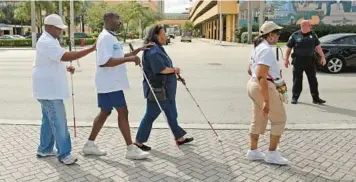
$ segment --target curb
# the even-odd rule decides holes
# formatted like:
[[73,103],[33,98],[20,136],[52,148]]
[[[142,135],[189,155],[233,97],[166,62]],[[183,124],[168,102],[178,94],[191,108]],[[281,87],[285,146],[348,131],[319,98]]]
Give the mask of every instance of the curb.
[[[356,124],[349,124],[344,123],[340,124],[286,124],[286,130],[301,130],[305,131],[310,130],[356,130]],[[38,120],[12,120],[0,119],[0,125],[25,125],[40,126],[42,121]],[[217,130],[248,130],[250,126],[249,124],[212,124],[213,128]],[[181,127],[188,129],[192,129],[207,130],[211,129],[208,123],[201,123],[197,124],[191,123],[180,123]],[[169,129],[168,124],[164,123],[153,123],[153,129]],[[81,128],[86,127],[92,127],[92,122],[77,122],[76,125]],[[117,123],[107,122],[104,127],[109,128],[117,128]],[[139,123],[130,123],[130,128],[138,128]],[[73,128],[73,122],[68,120],[68,126]],[[268,125],[266,130],[270,130],[270,125]]]
[[216,40],[208,40],[196,39],[196,40],[206,43],[208,43],[221,46],[226,47],[247,47],[251,45],[248,44],[244,44],[233,42],[226,42],[222,41],[220,44],[220,41]]

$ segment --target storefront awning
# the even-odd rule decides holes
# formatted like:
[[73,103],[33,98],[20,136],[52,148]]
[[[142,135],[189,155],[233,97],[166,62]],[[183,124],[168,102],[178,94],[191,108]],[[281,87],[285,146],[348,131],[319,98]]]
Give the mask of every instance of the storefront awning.
[[0,23],[0,29],[1,31],[6,30],[11,30],[11,27],[10,26],[6,24]]

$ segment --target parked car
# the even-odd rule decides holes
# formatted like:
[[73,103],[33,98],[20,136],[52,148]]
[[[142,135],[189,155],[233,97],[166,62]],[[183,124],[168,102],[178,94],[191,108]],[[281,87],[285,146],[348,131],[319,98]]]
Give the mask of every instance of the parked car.
[[0,35],[0,39],[17,39],[11,35],[2,35],[1,37]]
[[174,39],[175,38],[175,34],[174,33],[170,33],[169,36],[170,38]]
[[23,36],[19,35],[12,35],[14,38],[19,39],[27,39]]
[[83,32],[75,32],[74,34],[74,38],[93,38],[87,34]]
[[318,65],[318,69],[331,73],[335,74],[339,73],[344,70],[344,68],[352,66],[356,66],[356,33],[339,33],[335,34],[331,34],[324,36],[319,39],[321,43],[321,47],[325,55],[326,61],[326,66]]
[[[38,40],[42,34],[43,33],[37,33],[36,36],[37,41]],[[27,38],[32,39],[32,35],[31,34],[26,36],[24,37]]]
[[192,33],[189,31],[185,31],[182,36],[181,38],[181,42],[192,42]]
[[170,37],[166,32],[166,41],[165,45],[169,45],[167,44],[171,43]]

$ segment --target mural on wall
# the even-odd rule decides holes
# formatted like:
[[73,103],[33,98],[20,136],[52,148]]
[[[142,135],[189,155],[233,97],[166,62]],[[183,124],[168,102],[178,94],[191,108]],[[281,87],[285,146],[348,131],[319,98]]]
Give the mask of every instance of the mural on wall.
[[[308,19],[314,24],[326,24],[337,25],[356,24],[356,0],[348,0],[344,1],[340,0],[336,1],[321,1],[303,0],[299,1],[291,0],[266,0],[265,3],[265,20],[271,20],[276,22],[276,23],[285,25],[292,24],[298,24],[304,19]],[[240,26],[247,26],[247,4],[246,0],[244,1],[240,1]],[[254,1],[252,7],[253,7],[253,11],[252,15],[254,24],[258,24],[259,20],[259,2]]]

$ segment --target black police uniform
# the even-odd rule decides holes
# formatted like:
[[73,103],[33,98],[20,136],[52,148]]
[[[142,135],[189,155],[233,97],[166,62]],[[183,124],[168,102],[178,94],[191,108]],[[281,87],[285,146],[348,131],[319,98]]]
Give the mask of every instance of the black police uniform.
[[318,86],[318,82],[316,76],[316,70],[315,51],[317,45],[321,44],[317,36],[314,32],[310,32],[305,34],[300,30],[293,33],[289,39],[287,43],[287,47],[294,49],[292,54],[293,76],[293,86],[292,90],[293,94],[292,99],[292,104],[296,104],[302,90],[303,72],[305,71],[308,79],[310,90],[314,103],[326,103],[319,98]]

